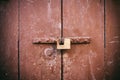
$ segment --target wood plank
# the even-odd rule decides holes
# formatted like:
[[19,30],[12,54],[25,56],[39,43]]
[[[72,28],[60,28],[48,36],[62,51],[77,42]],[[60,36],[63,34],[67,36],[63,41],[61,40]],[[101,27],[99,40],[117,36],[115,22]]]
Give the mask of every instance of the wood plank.
[[18,0],[0,0],[0,80],[17,80],[18,78],[18,58],[17,60],[18,56],[17,58],[18,54],[18,49],[17,45],[19,44],[17,44],[18,38]]
[[70,50],[65,50],[64,53],[63,57],[64,59],[64,80],[103,80],[104,78],[104,1],[102,0],[63,0],[63,27],[64,25],[63,29],[64,37],[85,37],[83,36],[91,37],[91,43],[89,44],[74,44],[72,45]]
[[109,80],[120,80],[120,0],[106,0],[106,79]]
[[20,30],[20,64],[21,80],[60,80],[60,77],[61,55],[59,50],[56,50],[56,45],[54,44],[33,44],[32,41],[33,39],[38,38],[44,38],[53,37],[55,38],[60,37],[61,25],[60,5],[60,1],[58,0],[21,0],[20,3],[20,25],[21,23]]

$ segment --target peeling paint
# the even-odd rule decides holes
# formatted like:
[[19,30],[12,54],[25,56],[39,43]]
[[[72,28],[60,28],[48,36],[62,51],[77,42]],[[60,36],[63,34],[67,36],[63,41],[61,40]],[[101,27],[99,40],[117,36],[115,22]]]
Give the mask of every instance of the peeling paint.
[[56,65],[56,59],[52,59],[54,60],[51,60],[47,62],[46,61],[47,66],[53,67],[51,66]]
[[114,38],[119,38],[119,36],[115,36]]
[[46,61],[46,65],[49,66],[50,66],[50,68],[54,65],[56,65],[57,61],[56,62],[57,50],[53,50],[55,49],[52,47],[48,47],[50,48],[46,48],[44,51],[44,55],[45,53],[46,58],[50,58]]
[[51,22],[51,17],[52,13],[51,4],[51,0],[49,0],[48,5],[48,21]]
[[[64,60],[65,68],[66,66],[66,71],[69,71],[71,70],[71,66],[72,62],[69,58],[65,58]],[[68,72],[66,72],[66,73],[67,73]]]
[[61,22],[58,23],[58,27],[61,31]]
[[113,65],[113,61],[108,61],[107,64],[109,67],[112,63]]
[[92,79],[92,80],[96,80],[95,76],[93,72],[92,64],[91,60],[91,56],[87,57],[89,58],[89,62],[90,68],[90,72]]
[[98,71],[102,69],[98,68],[97,68]]
[[90,56],[93,57],[97,57],[96,53],[91,50],[90,51]]
[[120,43],[120,41],[110,41],[109,43],[113,44],[114,43]]
[[37,63],[33,63],[34,67],[36,64]]
[[35,0],[27,0],[28,3],[27,4],[29,5],[35,2],[33,1]]

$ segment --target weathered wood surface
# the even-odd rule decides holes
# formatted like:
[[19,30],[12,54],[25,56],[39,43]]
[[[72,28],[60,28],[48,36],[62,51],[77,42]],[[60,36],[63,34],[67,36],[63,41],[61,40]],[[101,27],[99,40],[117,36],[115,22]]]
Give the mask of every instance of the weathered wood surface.
[[79,45],[80,44],[72,45],[72,46],[70,50],[65,50],[64,53],[63,58],[64,68],[64,72],[63,74],[64,80],[103,80],[104,78],[104,1],[102,0],[63,0],[63,33],[64,37],[65,37],[88,36],[91,38],[91,43],[86,45],[85,44]]
[[60,11],[60,0],[20,0],[20,38],[20,64],[21,80],[60,80],[61,59],[61,56],[60,51],[56,50],[56,45],[54,44],[49,44],[45,45],[43,44],[39,44],[37,45],[32,43],[32,41],[35,37],[36,38],[46,37],[44,38],[52,37],[56,37],[54,38],[60,37],[61,25],[61,18]]
[[106,66],[105,64],[106,70],[106,80],[120,80],[120,0],[106,0],[106,54],[105,52],[106,56],[105,54],[106,60]]
[[17,80],[18,78],[18,56],[17,58],[18,54],[18,0],[0,0],[0,80]]
[[[120,71],[120,33],[119,31],[120,27],[120,0],[106,0],[105,7],[105,16],[104,13],[104,0],[63,0],[63,37],[69,38],[74,37],[84,37],[86,36],[90,38],[90,44],[70,44],[72,45],[70,50],[63,50],[63,68],[61,68],[61,51],[56,49],[56,44],[33,44],[32,40],[36,38],[40,39],[44,37],[45,38],[54,37],[54,39],[62,37],[61,36],[61,0],[19,0],[21,6],[18,6],[18,0],[0,0],[0,80],[18,80],[18,77],[22,80],[58,80],[62,79],[67,80],[104,80],[102,79],[111,80],[120,80],[120,75],[119,77]],[[18,48],[19,50],[20,61],[19,65],[20,71],[20,75],[18,76]],[[18,47],[18,38],[20,42]],[[61,69],[63,69],[63,73],[61,73]],[[18,22],[18,18],[21,20]],[[20,11],[18,15],[19,9]]]

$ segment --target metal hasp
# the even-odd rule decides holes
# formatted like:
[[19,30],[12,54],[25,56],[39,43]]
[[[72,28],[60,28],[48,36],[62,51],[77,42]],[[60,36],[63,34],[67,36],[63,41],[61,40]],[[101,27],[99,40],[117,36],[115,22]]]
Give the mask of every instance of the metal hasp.
[[53,44],[57,43],[57,49],[70,49],[71,48],[71,44],[87,44],[91,42],[91,38],[89,37],[70,37],[66,38],[63,38],[62,40],[62,44],[60,44],[61,39],[57,38],[37,38],[33,39],[33,44]]
[[[54,38],[52,37],[48,38],[44,38],[40,37],[42,38],[34,38],[32,42],[34,44],[55,44],[58,39],[60,42],[60,38]],[[87,44],[91,42],[91,38],[89,37],[67,37],[66,39],[70,39],[70,42],[73,44]],[[66,38],[62,38],[64,39]]]
[[57,40],[57,49],[70,49],[71,48],[71,44],[70,39],[65,38],[63,44],[62,43],[61,45],[59,40]]

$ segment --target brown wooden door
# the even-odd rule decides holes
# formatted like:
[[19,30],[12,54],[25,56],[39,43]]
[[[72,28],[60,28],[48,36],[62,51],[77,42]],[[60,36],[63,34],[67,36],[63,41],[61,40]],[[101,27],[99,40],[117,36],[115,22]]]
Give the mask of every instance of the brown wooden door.
[[[120,2],[119,0],[66,0],[0,0],[0,39],[0,80],[119,80],[120,78],[119,76],[120,72],[119,56],[120,48],[119,44],[120,40],[119,27],[119,16],[120,10],[119,6]],[[92,41],[88,44],[71,44],[71,49],[65,50],[58,50],[56,44],[33,44],[33,40],[37,38],[42,38],[47,41],[46,39],[53,38],[63,38],[66,37],[66,38],[73,37],[90,37]]]
[[16,0],[0,0],[0,80],[17,80],[18,78],[18,1]]
[[106,73],[106,80],[120,80],[120,0],[106,0],[106,11],[105,9],[106,15],[106,21],[105,19],[106,23],[106,30],[105,34],[106,32],[106,37],[105,37],[106,39],[106,43],[105,41],[106,47],[105,52],[106,56],[105,54],[106,59],[105,63]]
[[63,59],[64,67],[64,80],[103,80],[104,70],[104,2],[103,0],[99,1],[101,0],[63,0],[63,36],[67,37],[71,37],[84,36],[91,37],[91,43],[87,45],[83,44],[80,44],[72,45],[72,48],[69,50],[64,51]]
[[[59,0],[36,0],[32,1],[28,0],[21,0],[20,3],[20,66],[21,80],[58,80],[62,79],[67,80],[101,80],[103,79],[104,61],[104,5],[103,1],[97,0],[96,1],[92,0],[63,0],[62,2]],[[39,45],[32,44],[32,39],[36,38],[40,38],[45,38],[54,37],[91,37],[92,42],[89,44],[80,44],[72,45],[71,49],[69,50],[65,50],[61,52],[57,50],[55,45],[51,44],[37,44]],[[61,57],[61,53],[62,55],[63,53],[62,58]],[[48,54],[52,53],[52,55]]]
[[[35,38],[39,38],[60,37],[61,22],[60,5],[60,0],[32,0],[34,1],[28,0],[20,0],[20,76],[21,80],[55,80],[60,80],[61,56],[60,51],[57,50],[55,45],[53,44],[42,44],[38,45],[32,44],[32,40]],[[53,55],[48,55],[51,54]]]

